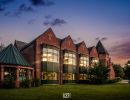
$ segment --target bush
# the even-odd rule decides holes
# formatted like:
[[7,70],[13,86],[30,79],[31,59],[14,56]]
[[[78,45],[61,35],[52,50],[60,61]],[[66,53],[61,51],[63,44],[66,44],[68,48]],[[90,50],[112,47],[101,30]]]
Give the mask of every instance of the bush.
[[25,80],[20,83],[20,87],[27,88],[31,87],[31,82],[33,81],[29,80]]
[[33,80],[33,86],[37,87],[41,85],[41,83],[40,79],[37,78]]
[[121,81],[121,78],[119,77],[114,78],[116,79],[108,80],[108,83],[115,83]]
[[5,88],[15,88],[15,81],[13,80],[5,80],[3,86]]

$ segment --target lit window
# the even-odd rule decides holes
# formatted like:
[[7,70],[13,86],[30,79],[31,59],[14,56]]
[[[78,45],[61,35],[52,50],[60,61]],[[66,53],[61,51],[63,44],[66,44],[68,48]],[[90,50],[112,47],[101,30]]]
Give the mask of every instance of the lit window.
[[65,52],[64,55],[64,64],[75,65],[76,65],[76,54],[74,53],[69,52]]
[[79,80],[86,80],[87,79],[87,75],[85,74],[80,74],[79,76]]
[[98,59],[94,58],[92,59],[92,63],[96,63],[97,64],[99,62]]
[[27,71],[24,69],[19,69],[19,80],[23,81],[24,80],[26,79]]
[[58,80],[58,73],[56,72],[42,72],[42,80]]
[[54,49],[50,47],[43,47],[42,60],[42,61],[46,61],[51,62],[59,63],[59,50],[58,49]]
[[75,80],[75,74],[73,73],[64,73],[63,76],[63,80]]
[[88,67],[89,65],[89,60],[88,56],[81,56],[80,59],[80,65],[79,63],[80,67]]

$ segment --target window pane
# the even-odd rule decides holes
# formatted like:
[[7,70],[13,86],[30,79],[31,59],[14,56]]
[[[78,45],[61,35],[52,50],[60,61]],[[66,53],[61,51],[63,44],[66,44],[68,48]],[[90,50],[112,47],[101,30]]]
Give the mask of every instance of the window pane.
[[42,61],[47,61],[47,58],[42,58]]
[[48,52],[53,52],[53,49],[48,48]]
[[72,57],[72,55],[73,54],[69,53],[69,57]]
[[76,59],[73,59],[73,65],[76,65]]
[[47,52],[47,48],[43,48],[43,52]]
[[73,58],[76,58],[76,56],[77,55],[73,54]]
[[65,53],[64,56],[68,56],[68,53]]
[[52,51],[55,53],[53,54],[58,54],[58,51],[56,50]]
[[54,57],[54,62],[58,62],[58,58],[55,54]]

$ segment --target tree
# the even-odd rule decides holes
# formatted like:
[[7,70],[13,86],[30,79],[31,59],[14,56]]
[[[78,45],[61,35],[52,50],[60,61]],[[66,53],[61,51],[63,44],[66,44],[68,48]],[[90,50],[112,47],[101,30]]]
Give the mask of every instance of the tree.
[[127,78],[130,80],[130,66],[126,65],[124,68],[125,76]]
[[125,74],[123,68],[122,69],[121,65],[117,64],[114,64],[113,67],[115,72],[115,76],[118,77],[119,77],[123,78]]
[[88,72],[90,73],[88,73],[90,77],[90,80],[94,82],[95,83],[102,83],[107,80],[108,80],[108,76],[110,69],[108,67],[101,63],[96,64],[93,68],[90,68]]

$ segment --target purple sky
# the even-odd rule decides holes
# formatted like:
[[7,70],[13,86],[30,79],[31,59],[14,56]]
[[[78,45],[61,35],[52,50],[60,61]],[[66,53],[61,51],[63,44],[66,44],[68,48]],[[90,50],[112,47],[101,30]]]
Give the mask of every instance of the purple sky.
[[0,0],[0,43],[7,45],[10,43],[13,43],[15,39],[27,42],[29,42],[42,33],[50,27],[53,29],[57,37],[62,38],[63,38],[68,35],[72,35],[71,36],[75,42],[76,43],[81,41],[84,40],[88,48],[90,46],[96,45],[98,39],[102,40],[102,42],[106,48],[110,53],[113,62],[121,64],[127,63],[126,62],[129,58],[130,60],[130,0]]

